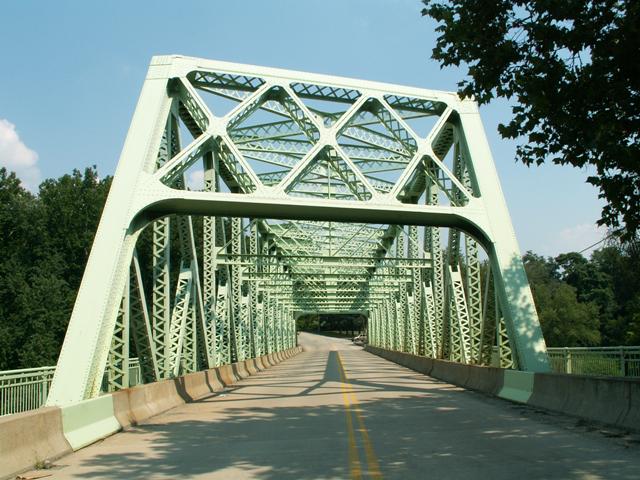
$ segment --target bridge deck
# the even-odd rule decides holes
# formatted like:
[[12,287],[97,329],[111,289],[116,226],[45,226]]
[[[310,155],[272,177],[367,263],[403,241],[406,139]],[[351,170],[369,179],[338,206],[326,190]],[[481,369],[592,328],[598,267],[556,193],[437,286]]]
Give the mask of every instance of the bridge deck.
[[613,438],[562,416],[551,415],[472,392],[426,377],[365,352],[345,341],[301,333],[300,340],[307,350],[289,361],[238,383],[224,392],[172,410],[134,428],[61,459],[50,478],[135,479],[166,478],[262,478],[266,479],[367,478],[572,478],[640,478],[640,449],[621,438]]

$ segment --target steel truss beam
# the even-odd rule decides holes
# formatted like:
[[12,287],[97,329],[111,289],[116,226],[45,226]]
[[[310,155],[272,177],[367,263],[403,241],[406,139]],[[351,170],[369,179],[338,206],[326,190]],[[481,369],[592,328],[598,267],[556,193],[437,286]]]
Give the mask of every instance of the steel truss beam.
[[[548,371],[546,350],[520,255],[476,105],[451,93],[176,56],[153,57],[108,198],[73,311],[48,401],[52,405],[67,404],[127,386],[128,360],[133,353],[140,357],[145,381],[154,381],[295,346],[295,320],[305,312],[358,312],[366,315],[372,345],[467,363],[495,364],[532,371]],[[134,249],[141,234],[151,238],[150,265],[142,265]],[[428,133],[417,134],[414,122],[426,120],[433,125]],[[229,111],[219,110],[215,98],[236,102]],[[481,248],[487,256],[483,285]],[[444,246],[441,228],[450,229]],[[131,333],[135,352],[128,352]]]

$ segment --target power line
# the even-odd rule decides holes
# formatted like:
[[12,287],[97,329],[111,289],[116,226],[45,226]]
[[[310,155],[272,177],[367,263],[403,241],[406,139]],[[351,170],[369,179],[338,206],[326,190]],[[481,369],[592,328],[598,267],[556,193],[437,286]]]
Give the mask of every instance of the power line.
[[578,253],[581,254],[586,251],[602,243],[617,234],[621,233],[624,229],[619,229],[621,230],[614,231],[610,233],[606,236],[597,242],[579,251]]

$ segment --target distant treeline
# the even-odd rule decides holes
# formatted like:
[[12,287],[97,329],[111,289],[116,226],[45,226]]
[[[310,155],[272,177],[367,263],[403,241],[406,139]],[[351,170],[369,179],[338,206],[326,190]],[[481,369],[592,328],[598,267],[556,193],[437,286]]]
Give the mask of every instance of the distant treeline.
[[366,316],[358,314],[306,314],[300,316],[297,320],[297,326],[298,330],[319,333],[335,332],[347,336],[353,336],[364,331],[366,327]]
[[[22,187],[18,178],[2,167],[0,177],[0,370],[55,364],[100,216],[111,182],[110,176],[100,180],[95,167],[44,181],[35,195]],[[555,258],[544,258],[529,252],[523,256],[548,346],[638,345],[640,339],[640,243],[633,243],[609,245],[597,251],[588,259],[577,253],[562,254]],[[360,330],[359,319],[345,317],[326,320],[321,328]],[[150,242],[148,232],[141,237],[140,260],[150,260]],[[309,320],[308,328],[317,329],[318,325]],[[200,222],[196,222],[196,236],[199,236]]]

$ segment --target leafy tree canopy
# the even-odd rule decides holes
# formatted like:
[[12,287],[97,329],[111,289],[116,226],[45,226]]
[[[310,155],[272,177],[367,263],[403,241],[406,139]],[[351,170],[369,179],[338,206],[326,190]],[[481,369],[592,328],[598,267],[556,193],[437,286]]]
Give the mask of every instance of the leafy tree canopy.
[[24,189],[15,175],[0,167],[0,244],[2,251],[0,258],[0,370],[50,365],[56,362],[92,241],[111,181],[110,177],[100,180],[94,167],[81,172],[76,170],[57,179],[49,179],[41,183],[37,197]]
[[532,291],[546,342],[550,346],[591,346],[600,344],[600,321],[598,313],[598,306],[593,302],[580,302],[575,287],[563,281],[558,278],[558,265],[552,258],[547,259],[528,251],[523,258],[524,265],[531,284]]
[[599,196],[608,202],[598,223],[614,229],[625,226],[623,237],[630,240],[640,229],[640,48],[640,3],[636,0],[496,0],[490,1],[464,0],[425,0],[422,14],[437,20],[439,36],[432,55],[443,66],[467,65],[469,78],[459,83],[462,96],[473,96],[481,105],[499,96],[514,101],[512,121],[498,128],[504,138],[524,138],[517,150],[517,159],[527,165],[540,164],[546,161],[578,167],[593,166],[596,173],[586,179],[600,190]]

